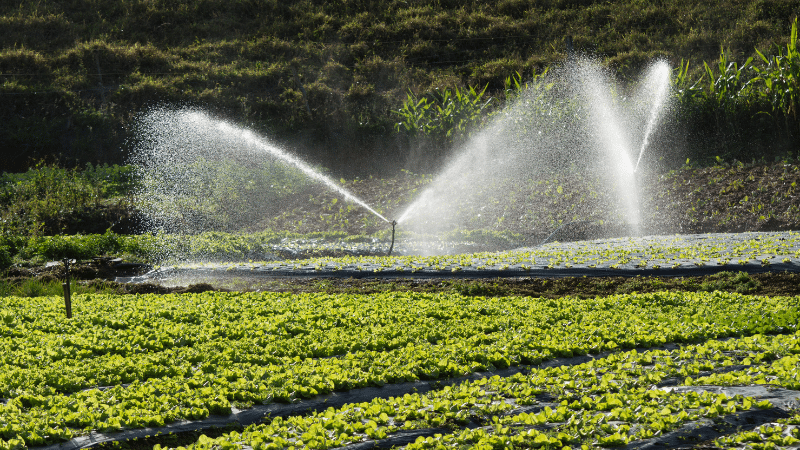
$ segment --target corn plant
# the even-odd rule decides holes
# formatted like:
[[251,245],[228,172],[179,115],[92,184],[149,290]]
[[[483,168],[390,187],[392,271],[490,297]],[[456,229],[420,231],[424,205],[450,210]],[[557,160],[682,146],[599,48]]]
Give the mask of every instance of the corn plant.
[[744,64],[740,67],[737,62],[728,60],[728,53],[723,49],[721,49],[717,67],[718,76],[714,76],[714,72],[708,64],[704,62],[705,72],[708,76],[709,81],[707,95],[716,103],[717,107],[729,112],[734,108],[734,104],[737,100],[746,96],[749,85],[742,76],[744,72],[753,61],[752,57],[748,58]]
[[763,67],[753,67],[758,75],[753,81],[757,81],[762,89],[757,92],[770,103],[773,113],[782,114],[786,122],[787,129],[789,129],[789,117],[797,122],[800,97],[800,52],[797,47],[798,34],[797,25],[797,19],[795,18],[791,30],[790,38],[784,53],[783,49],[779,50],[778,54],[768,57],[756,50],[764,65]]
[[508,102],[516,99],[524,92],[534,87],[540,87],[543,80],[549,69],[550,68],[545,68],[545,70],[538,74],[534,68],[532,79],[528,81],[523,81],[523,77],[518,71],[504,79],[504,88],[505,100]]
[[690,60],[682,60],[680,66],[673,71],[674,75],[672,79],[673,86],[675,87],[676,96],[680,104],[684,105],[696,100],[699,97],[703,96],[703,90],[701,84],[703,77],[692,82],[689,77]]
[[397,131],[404,130],[409,133],[427,136],[452,142],[457,136],[467,135],[469,131],[481,123],[493,98],[484,99],[484,95],[488,84],[479,92],[473,86],[463,90],[456,88],[452,90],[446,89],[442,92],[419,97],[409,91],[402,107],[395,112],[403,119],[395,125]]

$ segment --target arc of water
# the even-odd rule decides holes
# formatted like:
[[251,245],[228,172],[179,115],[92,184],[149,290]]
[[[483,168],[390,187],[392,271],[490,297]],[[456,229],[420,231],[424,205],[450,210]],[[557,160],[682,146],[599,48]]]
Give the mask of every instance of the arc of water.
[[[177,162],[193,164],[207,158],[213,159],[230,150],[239,151],[244,150],[260,157],[270,155],[280,162],[297,169],[305,175],[335,192],[345,200],[356,204],[385,222],[390,223],[388,219],[339,184],[310,166],[299,158],[279,148],[250,130],[214,118],[202,111],[192,108],[155,108],[140,118],[138,123],[141,144],[131,159],[143,172],[153,179],[153,190],[144,197],[172,197],[172,203],[177,198],[192,194],[193,175],[203,176],[203,168],[196,174],[194,169],[183,170]],[[156,215],[163,213],[157,208],[149,213]]]
[[[254,145],[261,150],[281,159],[300,170],[308,176],[322,183],[345,198],[346,200],[357,204],[387,223],[392,222],[368,205],[363,201],[328,177],[312,168],[298,158],[273,146],[266,143],[249,130],[236,129],[245,141]],[[217,125],[221,130],[228,131],[232,131],[236,128],[224,122],[222,122]]]
[[666,62],[663,61],[657,64],[656,71],[658,86],[650,112],[649,118],[645,130],[643,140],[636,163],[634,167],[634,172],[637,171],[643,155],[649,144],[649,138],[653,130],[657,124],[666,99],[669,85],[670,69]]
[[629,152],[630,146],[630,135],[621,120],[622,115],[612,98],[611,82],[601,68],[589,61],[580,61],[576,71],[579,82],[577,88],[588,106],[589,113],[588,118],[595,131],[597,143],[605,151],[616,186],[618,198],[622,201],[626,222],[638,227],[639,219],[639,210],[638,193],[635,187],[634,170],[632,159]]

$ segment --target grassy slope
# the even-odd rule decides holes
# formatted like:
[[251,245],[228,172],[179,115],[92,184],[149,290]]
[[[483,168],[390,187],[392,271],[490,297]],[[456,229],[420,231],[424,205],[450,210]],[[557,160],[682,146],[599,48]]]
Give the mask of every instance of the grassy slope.
[[340,161],[359,161],[358,172],[371,173],[402,164],[403,143],[385,141],[392,133],[392,109],[397,108],[408,89],[421,93],[436,88],[488,84],[491,92],[502,88],[503,79],[517,71],[525,74],[564,58],[564,36],[573,35],[576,48],[600,55],[623,76],[636,74],[645,62],[656,56],[667,57],[675,67],[682,59],[714,61],[723,45],[743,60],[757,48],[764,50],[785,41],[791,18],[800,13],[800,6],[792,0],[701,2],[652,2],[632,0],[610,2],[507,0],[489,3],[474,1],[348,1],[344,2],[253,0],[208,0],[191,2],[64,0],[47,2],[22,1],[0,7],[0,93],[6,106],[0,116],[7,125],[0,134],[0,147],[15,157],[4,161],[4,170],[21,169],[28,159],[58,152],[68,159],[119,161],[128,134],[125,127],[140,109],[159,102],[181,102],[209,107],[224,116],[290,142],[315,160],[338,170],[348,166]]

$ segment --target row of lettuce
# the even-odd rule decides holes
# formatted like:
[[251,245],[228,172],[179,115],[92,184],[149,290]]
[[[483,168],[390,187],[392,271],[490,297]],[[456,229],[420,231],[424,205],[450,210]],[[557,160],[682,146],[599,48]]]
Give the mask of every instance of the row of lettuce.
[[[63,319],[63,301],[57,297],[5,298],[0,309],[0,446],[35,446],[67,440],[94,430],[104,432],[162,426],[180,420],[196,420],[262,404],[290,402],[330,392],[425,379],[442,379],[513,366],[534,365],[557,358],[720,338],[773,334],[794,340],[800,315],[799,298],[747,296],[717,292],[700,294],[660,292],[588,299],[566,298],[547,300],[525,297],[488,298],[438,294],[394,293],[375,295],[248,293],[212,293],[173,295],[80,295],[73,299],[73,320]],[[563,383],[552,383],[534,372],[525,377],[497,381],[514,390],[513,402],[497,403],[492,390],[491,401],[418,404],[419,396],[401,409],[377,399],[374,407],[393,420],[377,414],[373,431],[367,434],[363,422],[347,412],[346,436],[317,441],[322,448],[392,432],[397,428],[436,426],[474,416],[473,407],[497,415],[554,388],[578,389],[566,404],[555,404],[551,413],[568,421],[575,411],[593,410],[595,404],[581,399],[601,393],[588,382],[582,389],[575,388],[580,373],[565,369]],[[725,341],[746,346],[754,353],[738,364],[763,365],[778,358],[784,361],[760,377],[752,372],[729,372],[714,382],[702,378],[710,362],[681,362],[693,354],[697,359],[710,352],[694,347],[678,358],[648,351],[642,358],[672,358],[675,364],[641,362],[637,352],[624,353],[638,362],[629,370],[615,369],[612,376],[630,376],[630,404],[662,401],[641,389],[679,372],[686,383],[735,382],[775,382],[798,389],[796,375],[784,359],[800,349],[795,341],[779,344],[759,339]],[[671,411],[689,421],[690,412],[703,415],[753,407],[753,401],[706,398],[702,407],[679,406],[685,401],[667,394]],[[635,439],[642,427],[616,428],[609,435],[618,440]],[[600,388],[626,393],[608,379],[601,379]],[[739,360],[719,357],[714,364],[729,366]]]
[[[85,260],[101,256],[120,256],[134,260],[156,264],[170,260],[208,260],[227,261],[268,260],[315,256],[369,253],[373,254],[385,252],[390,244],[389,229],[374,235],[351,235],[344,231],[333,231],[306,233],[267,230],[262,232],[248,233],[204,232],[194,235],[181,235],[161,233],[148,233],[136,235],[119,234],[109,231],[102,234],[87,234],[25,237],[18,235],[0,236],[0,270],[13,264],[26,261],[37,263],[67,258]],[[522,237],[515,233],[486,230],[454,230],[436,238],[441,240],[476,241],[488,244],[508,247],[521,244]]]
[[[324,449],[373,440],[387,439],[410,430],[441,427],[405,447],[411,449],[470,448],[486,449],[519,448],[602,448],[623,446],[632,442],[656,438],[681,427],[702,427],[702,419],[713,419],[743,411],[773,408],[769,400],[715,392],[704,385],[730,386],[755,384],[794,389],[800,388],[795,369],[800,360],[800,336],[796,335],[757,336],[691,345],[675,350],[627,351],[576,365],[534,369],[526,374],[486,378],[423,394],[409,394],[330,408],[302,417],[278,418],[212,439],[204,436],[187,448],[195,450],[226,448],[280,449],[286,447]],[[751,443],[772,446],[755,448],[777,448],[800,443],[800,413],[780,421],[723,436],[714,442],[721,447]],[[676,387],[658,387],[680,379]]]
[[[456,230],[435,238],[441,242],[479,242],[505,248],[517,248],[511,251],[431,256],[385,256],[390,244],[387,231],[376,236],[350,235],[343,231],[302,234],[285,231],[268,231],[246,234],[207,232],[194,235],[159,234],[125,235],[108,232],[101,234],[22,237],[0,237],[0,269],[15,263],[57,261],[65,258],[87,260],[103,255],[114,255],[152,264],[204,268],[253,269],[293,271],[326,270],[336,271],[341,269],[380,271],[388,270],[416,272],[420,270],[458,271],[463,270],[516,270],[525,271],[535,268],[609,267],[613,269],[674,268],[685,266],[769,265],[795,263],[800,257],[797,233],[791,232],[745,236],[738,241],[726,236],[710,236],[699,245],[678,236],[674,237],[611,240],[605,245],[578,243],[566,248],[559,245],[542,245],[528,248],[522,236],[512,233],[477,230]],[[397,241],[413,246],[421,236],[401,232]],[[435,241],[421,241],[429,245]]]

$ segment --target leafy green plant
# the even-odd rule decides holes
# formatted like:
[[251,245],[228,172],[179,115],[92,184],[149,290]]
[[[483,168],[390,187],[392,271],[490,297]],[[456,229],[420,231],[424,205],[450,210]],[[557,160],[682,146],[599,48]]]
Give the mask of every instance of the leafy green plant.
[[772,108],[772,113],[780,113],[786,122],[787,130],[789,126],[788,122],[790,118],[799,123],[798,118],[798,108],[800,108],[800,51],[797,46],[798,42],[798,24],[796,17],[792,24],[789,41],[785,49],[779,49],[778,54],[768,57],[756,49],[758,55],[764,63],[764,67],[753,67],[758,75],[753,81],[760,83],[759,95],[766,99]]
[[48,291],[47,286],[40,281],[31,279],[24,282],[14,290],[15,294],[22,297],[38,297],[47,295],[51,294]]
[[410,90],[401,108],[396,112],[402,120],[395,125],[395,130],[431,137],[441,141],[452,141],[457,138],[462,138],[466,136],[482,122],[492,98],[485,99],[484,95],[488,86],[479,91],[471,86],[467,89],[454,88],[418,97]]
[[708,64],[704,62],[705,73],[708,79],[708,86],[707,95],[713,99],[717,105],[727,112],[731,111],[736,101],[741,97],[747,94],[745,90],[749,85],[742,76],[753,61],[752,57],[747,59],[745,63],[740,66],[737,62],[728,60],[728,53],[722,47],[716,69],[716,74]]
[[507,103],[516,99],[523,93],[529,90],[534,89],[541,88],[541,84],[549,70],[549,67],[540,72],[534,70],[531,79],[527,80],[523,80],[523,75],[518,71],[508,76],[504,81],[504,99]]
[[[20,426],[0,431],[0,439],[22,438],[27,446],[38,446],[84,434],[89,430],[156,427],[182,419],[202,419],[211,414],[229,414],[234,401],[241,405],[292,401],[334,391],[399,382],[460,376],[468,373],[542,362],[557,357],[697,340],[713,337],[795,332],[798,318],[793,298],[753,297],[727,293],[677,293],[663,292],[579,299],[572,297],[545,300],[528,297],[463,297],[459,295],[399,292],[368,295],[208,292],[178,296],[79,294],[73,298],[74,318],[65,322],[60,297],[6,297],[0,305],[0,335],[15,342],[0,357],[0,395],[8,401],[2,407],[4,418]],[[561,422],[583,410],[614,412],[613,402],[621,402],[632,410],[670,402],[670,412],[660,413],[657,429],[664,432],[689,417],[674,418],[688,398],[640,388],[681,372],[696,376],[700,368],[677,363],[688,358],[703,358],[715,352],[690,350],[665,352],[613,354],[595,367],[549,368],[505,380],[495,378],[437,392],[427,399],[412,395],[346,407],[356,419],[342,422],[342,428],[375,437],[395,430],[387,418],[396,414],[394,427],[410,429],[423,425],[468,420],[471,407],[462,411],[462,403],[469,402],[488,418],[517,408],[502,396],[532,403],[536,394],[551,390],[568,402],[533,420]],[[712,395],[689,397],[696,415],[728,413],[743,408],[743,398],[729,404]],[[791,381],[788,371],[778,367],[764,370]],[[780,343],[775,354],[792,350],[797,343]],[[321,416],[312,414],[296,426],[312,425]],[[631,399],[604,397],[624,390]],[[605,373],[612,369],[620,382]],[[658,363],[655,370],[641,367]],[[104,405],[102,413],[96,412],[96,405]]]
[[32,237],[26,246],[20,250],[20,256],[27,259],[41,257],[52,260],[67,258],[87,259],[97,256],[117,253],[121,248],[122,237],[110,232],[100,235],[72,235],[66,236]]
[[128,166],[87,165],[83,168],[64,168],[40,161],[36,166],[23,173],[3,173],[0,178],[0,236],[34,236],[60,234],[74,221],[83,217],[87,220],[97,220],[110,205],[123,209],[130,207],[130,195],[138,181],[132,167]]
[[740,272],[736,273],[730,272],[721,272],[709,277],[706,281],[699,285],[698,290],[703,291],[725,290],[746,293],[753,293],[759,289],[760,283],[745,272]]
[[[792,373],[797,362],[798,338],[793,335],[757,336],[682,346],[673,351],[654,350],[618,352],[580,364],[531,369],[528,373],[505,377],[495,376],[456,384],[422,394],[413,393],[389,398],[376,398],[370,401],[288,418],[277,418],[214,438],[203,436],[188,448],[198,450],[245,445],[268,448],[286,446],[301,440],[307,449],[327,448],[383,438],[403,431],[447,425],[452,430],[421,437],[406,447],[417,449],[467,447],[485,449],[516,447],[529,448],[589,448],[593,446],[616,447],[636,441],[640,444],[693,422],[695,428],[699,419],[714,419],[744,411],[772,408],[770,400],[722,394],[704,388],[703,383],[718,383],[722,386],[770,382],[791,389],[798,383]],[[800,416],[795,415],[750,431],[736,432],[717,441],[728,445],[765,441],[780,445],[795,445],[798,435],[792,426],[800,422]],[[659,384],[676,380],[686,385],[659,389]],[[730,374],[730,368],[744,364],[748,369]],[[697,377],[701,371],[715,374],[708,377]],[[482,426],[464,426],[477,423]]]

